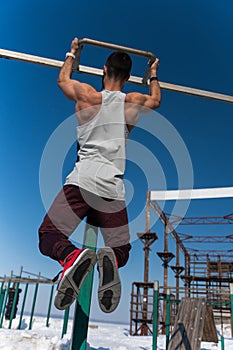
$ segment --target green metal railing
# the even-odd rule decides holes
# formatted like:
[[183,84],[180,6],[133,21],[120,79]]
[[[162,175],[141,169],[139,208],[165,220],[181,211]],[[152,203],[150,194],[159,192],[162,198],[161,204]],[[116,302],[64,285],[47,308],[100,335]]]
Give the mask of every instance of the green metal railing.
[[[159,301],[162,301],[166,303],[166,318],[165,327],[166,333],[165,331],[166,343],[166,350],[168,349],[170,336],[171,318],[171,308],[172,304],[176,304],[180,302],[180,300],[171,299],[171,291],[168,287],[166,295],[159,295],[159,288],[164,288],[159,286],[159,282],[155,280],[154,284],[153,299],[153,333],[152,346],[152,350],[157,350],[157,342],[158,332],[159,320],[158,318],[159,314],[158,310],[159,306]],[[207,303],[213,306],[230,306],[231,312],[231,326],[233,330],[233,284],[230,284],[230,301],[228,302],[224,301],[214,302],[207,301]],[[225,350],[225,342],[224,335],[221,333],[220,338],[221,350]]]
[[[83,283],[79,296],[76,302],[73,324],[71,346],[71,350],[85,350],[86,348],[88,328],[92,289],[94,269],[88,275]],[[167,288],[166,293],[159,293],[159,289],[164,287],[159,287],[159,282],[154,280],[153,299],[153,327],[152,350],[157,350],[158,348],[157,344],[159,324],[159,302],[165,302],[166,306],[165,334],[166,344],[166,350],[168,349],[170,336],[171,322],[172,316],[171,312],[173,304],[177,304],[181,301],[172,298],[172,287]],[[13,278],[13,271],[10,278],[6,278],[2,281],[0,291],[0,329],[2,326],[9,292],[12,281],[15,292],[11,310],[8,329],[11,328],[17,300],[20,284],[24,282],[23,278],[20,276]],[[98,236],[97,228],[89,224],[86,225],[84,240],[84,246],[95,250]],[[230,284],[230,294],[229,301],[212,301],[209,300],[206,302],[214,307],[225,306],[230,307],[231,313],[231,325],[233,330],[233,284]],[[38,291],[40,278],[40,273],[36,284],[34,280],[35,287],[30,315],[29,329],[32,329],[32,322],[34,314]],[[25,285],[18,327],[20,329],[24,312],[26,300],[30,283],[29,278],[25,284]],[[49,327],[49,323],[55,284],[52,284],[50,294],[46,322],[46,326]],[[62,337],[66,334],[69,320],[69,314],[70,310],[68,307],[64,313],[62,333]],[[225,350],[225,343],[224,334],[221,332],[219,340],[221,344],[221,350]]]

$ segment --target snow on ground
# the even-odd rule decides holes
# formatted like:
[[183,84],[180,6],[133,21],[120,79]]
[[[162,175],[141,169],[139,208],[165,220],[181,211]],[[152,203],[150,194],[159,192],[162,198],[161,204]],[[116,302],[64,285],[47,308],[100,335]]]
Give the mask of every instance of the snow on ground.
[[[72,329],[72,322],[70,319],[68,326],[67,333],[61,340],[61,335],[63,323],[63,319],[50,318],[50,328],[45,326],[46,322],[46,319],[42,317],[36,316],[33,322],[32,330],[28,330],[29,317],[25,317],[22,323],[20,330],[17,330],[18,322],[18,318],[12,321],[12,329],[8,329],[9,321],[4,321],[3,326],[0,330],[0,350],[70,350],[70,341]],[[90,326],[88,332],[88,339],[87,350],[152,350],[152,336],[142,337],[129,335],[129,325],[112,324],[96,322],[90,322]],[[230,338],[230,326],[224,326],[225,350],[233,350],[233,338]],[[217,344],[204,342],[200,345],[202,350],[221,350],[221,341]],[[158,338],[158,350],[165,350],[165,337],[161,335]]]

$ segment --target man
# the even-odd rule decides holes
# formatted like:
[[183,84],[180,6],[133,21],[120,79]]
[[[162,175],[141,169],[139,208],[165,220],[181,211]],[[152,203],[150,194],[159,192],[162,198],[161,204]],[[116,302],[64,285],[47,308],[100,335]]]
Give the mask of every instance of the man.
[[[74,169],[68,176],[62,190],[57,196],[45,217],[39,229],[39,247],[42,254],[46,255],[59,262],[63,267],[63,272],[60,280],[55,298],[55,306],[59,309],[64,309],[72,304],[77,297],[82,283],[88,273],[93,267],[97,260],[99,275],[98,299],[101,310],[105,312],[113,312],[120,301],[121,287],[118,269],[126,264],[131,249],[123,181],[123,177],[125,169],[125,147],[127,136],[138,120],[140,112],[145,113],[149,110],[159,108],[161,96],[157,75],[158,59],[151,65],[150,94],[143,94],[135,92],[126,94],[121,92],[125,82],[129,79],[132,62],[128,54],[121,52],[114,52],[108,58],[103,70],[103,91],[98,92],[90,85],[71,79],[73,61],[78,48],[78,41],[76,37],[72,42],[70,52],[66,54],[66,59],[59,73],[58,84],[67,98],[75,102],[75,109],[78,121],[78,141],[80,148],[78,152],[79,160],[75,165]],[[99,249],[97,255],[92,249],[79,249],[70,242],[68,238],[84,217],[88,217],[91,224],[99,227],[102,233],[106,247]]]

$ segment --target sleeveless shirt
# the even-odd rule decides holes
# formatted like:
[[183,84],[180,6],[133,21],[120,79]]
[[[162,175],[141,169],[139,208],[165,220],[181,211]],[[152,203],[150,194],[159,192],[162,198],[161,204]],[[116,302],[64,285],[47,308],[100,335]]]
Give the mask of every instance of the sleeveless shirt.
[[128,135],[124,110],[125,94],[120,91],[114,91],[102,90],[102,102],[98,114],[90,121],[77,127],[77,137],[80,147],[78,152],[79,160],[75,165],[73,171],[67,176],[65,184],[73,184],[78,186],[101,197],[121,200],[125,200],[125,192],[123,180],[123,176],[125,171],[126,153],[125,148]]

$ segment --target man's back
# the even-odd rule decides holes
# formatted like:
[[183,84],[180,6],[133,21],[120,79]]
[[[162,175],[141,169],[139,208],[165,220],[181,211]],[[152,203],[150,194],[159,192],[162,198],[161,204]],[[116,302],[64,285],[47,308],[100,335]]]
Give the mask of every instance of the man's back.
[[[110,91],[104,90],[102,93],[102,102],[99,108],[99,112],[94,118],[82,125],[78,126],[77,130],[79,146],[79,161],[75,166],[74,171],[66,178],[66,184],[74,184],[99,196],[112,199],[124,199],[125,192],[122,178],[125,170],[125,146],[128,135],[125,119],[125,94],[119,91]],[[90,115],[93,107],[88,107]],[[79,113],[81,118],[82,111]]]

